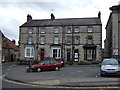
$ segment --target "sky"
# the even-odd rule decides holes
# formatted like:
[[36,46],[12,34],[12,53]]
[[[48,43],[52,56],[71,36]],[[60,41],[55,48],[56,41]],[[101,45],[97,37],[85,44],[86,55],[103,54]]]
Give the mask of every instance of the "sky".
[[0,0],[0,28],[4,35],[10,39],[11,40],[15,39],[16,40],[16,44],[19,44],[17,43],[19,40],[19,26],[20,26],[25,23],[27,19],[27,15],[29,14],[31,15],[33,19],[50,19],[50,15],[52,12],[55,16],[55,18],[74,18],[97,17],[99,11],[101,12],[102,30],[102,36],[103,48],[104,46],[104,41],[106,37],[106,32],[105,28],[111,11],[110,12],[109,8],[115,5],[118,5],[118,3],[120,0]]

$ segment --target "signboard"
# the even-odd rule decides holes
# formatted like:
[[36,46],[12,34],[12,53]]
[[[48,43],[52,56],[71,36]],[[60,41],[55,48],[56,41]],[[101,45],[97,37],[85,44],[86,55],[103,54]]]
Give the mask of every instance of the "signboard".
[[118,55],[118,48],[114,48],[116,49],[113,49],[113,55]]

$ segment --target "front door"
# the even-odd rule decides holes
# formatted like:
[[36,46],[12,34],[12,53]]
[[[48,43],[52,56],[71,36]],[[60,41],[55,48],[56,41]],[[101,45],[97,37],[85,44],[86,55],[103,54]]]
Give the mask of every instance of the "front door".
[[41,49],[40,54],[40,59],[41,61],[44,57],[44,49]]
[[55,58],[61,58],[61,48],[52,48],[52,57]]
[[70,54],[71,50],[69,49],[67,49],[67,61],[70,61]]

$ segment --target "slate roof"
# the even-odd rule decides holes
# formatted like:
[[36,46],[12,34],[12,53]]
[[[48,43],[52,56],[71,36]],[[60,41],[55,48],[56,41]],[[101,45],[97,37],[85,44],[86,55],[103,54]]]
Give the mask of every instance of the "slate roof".
[[20,26],[21,27],[33,27],[48,26],[56,26],[67,25],[65,26],[69,25],[73,25],[77,26],[77,25],[81,26],[88,25],[101,25],[101,20],[97,17],[93,18],[73,18],[59,19],[53,19],[55,20],[47,19],[42,19],[29,21]]

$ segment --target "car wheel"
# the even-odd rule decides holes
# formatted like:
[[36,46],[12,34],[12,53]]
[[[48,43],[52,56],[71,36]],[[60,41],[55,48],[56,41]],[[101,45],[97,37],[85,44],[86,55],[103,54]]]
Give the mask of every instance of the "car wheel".
[[58,71],[59,69],[59,67],[55,67],[55,70]]
[[37,72],[41,72],[41,68],[37,68]]

